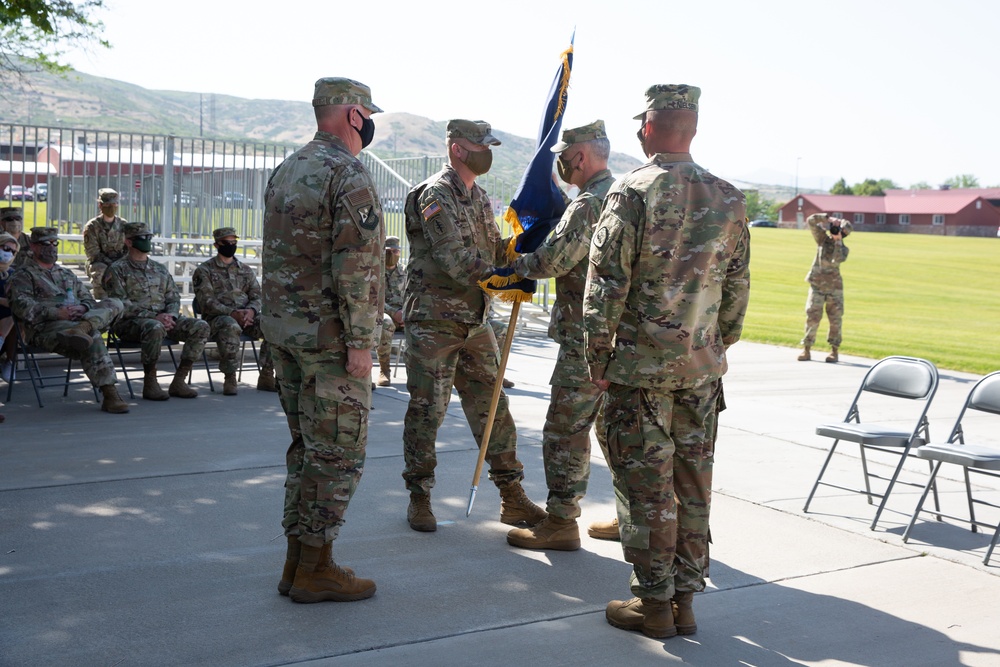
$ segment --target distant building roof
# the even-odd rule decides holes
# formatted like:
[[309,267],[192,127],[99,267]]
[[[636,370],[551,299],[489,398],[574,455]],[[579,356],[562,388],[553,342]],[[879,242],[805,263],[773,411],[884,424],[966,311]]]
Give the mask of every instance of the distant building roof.
[[819,194],[799,194],[822,211],[831,212],[907,214],[940,214],[951,215],[960,211],[979,199],[987,200],[1000,198],[1000,188],[986,189],[922,190],[888,190],[884,196],[827,195]]

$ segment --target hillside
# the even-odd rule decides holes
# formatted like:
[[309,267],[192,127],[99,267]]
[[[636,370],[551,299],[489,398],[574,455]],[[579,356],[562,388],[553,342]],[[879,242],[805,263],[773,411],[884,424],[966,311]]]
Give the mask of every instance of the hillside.
[[[221,95],[149,90],[136,85],[71,71],[66,77],[41,72],[26,76],[20,88],[10,88],[0,93],[3,104],[0,114],[0,122],[54,127],[212,138],[232,141],[252,140],[297,145],[309,141],[316,129],[311,105],[308,101],[257,100]],[[406,113],[387,113],[376,116],[376,136],[369,150],[383,158],[444,154],[445,120],[434,120]],[[502,149],[496,151],[493,173],[508,182],[517,183],[534,150],[534,139],[515,136],[494,127],[495,134],[504,142]],[[609,167],[616,173],[623,173],[641,165],[639,159],[613,152]]]

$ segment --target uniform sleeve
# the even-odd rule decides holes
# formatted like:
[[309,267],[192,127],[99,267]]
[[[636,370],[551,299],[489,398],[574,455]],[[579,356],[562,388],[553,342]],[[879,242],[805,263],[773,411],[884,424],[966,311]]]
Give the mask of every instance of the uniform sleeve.
[[262,306],[262,292],[260,284],[256,277],[252,268],[244,265],[243,268],[247,273],[248,282],[247,291],[248,301],[245,307],[253,310],[259,316]]
[[108,261],[101,254],[97,229],[92,221],[86,224],[83,231],[83,242],[85,254],[90,263],[102,263]]
[[176,283],[164,266],[162,275],[165,276],[164,293],[164,309],[162,312],[175,316],[179,316],[180,312],[180,296],[176,287]]
[[204,317],[215,317],[228,314],[232,311],[217,299],[213,289],[209,269],[203,264],[197,267],[192,277],[192,287],[194,291],[194,297],[198,303],[199,309]]
[[589,254],[594,220],[599,216],[599,208],[594,204],[578,199],[567,208],[554,233],[534,252],[523,255],[511,264],[518,276],[534,279],[563,277]]
[[83,283],[80,279],[73,275],[73,289],[78,303],[85,306],[88,311],[98,306],[89,287]]
[[120,260],[112,265],[105,274],[103,287],[108,296],[122,300],[124,308],[122,318],[153,318],[158,314],[150,309],[133,301],[130,297],[128,276],[123,264],[120,264],[125,260]]
[[826,214],[812,214],[807,220],[810,231],[815,241],[818,245],[822,245],[827,237],[826,230],[820,225],[827,220]]
[[[429,251],[436,264],[452,279],[461,284],[474,285],[492,274],[494,263],[480,257],[474,248],[469,248],[465,246],[460,225],[462,225],[457,203],[452,195],[441,188],[427,188],[420,198],[418,205],[419,211],[422,216],[422,230],[429,247]],[[496,252],[502,251],[503,247],[502,242],[495,246]],[[488,233],[487,229],[481,232]]]
[[634,260],[637,256],[638,228],[644,214],[644,205],[641,197],[629,189],[609,193],[593,236],[589,257],[589,268],[583,308],[587,359],[593,379],[603,379],[614,349],[614,338],[630,287]]
[[723,288],[718,321],[724,344],[727,348],[740,339],[745,315],[748,307],[750,291],[750,238],[748,229],[744,226],[735,251],[729,263]]
[[8,296],[11,312],[20,320],[32,324],[58,320],[58,306],[47,306],[35,299],[33,282],[27,271],[14,271],[8,283]]

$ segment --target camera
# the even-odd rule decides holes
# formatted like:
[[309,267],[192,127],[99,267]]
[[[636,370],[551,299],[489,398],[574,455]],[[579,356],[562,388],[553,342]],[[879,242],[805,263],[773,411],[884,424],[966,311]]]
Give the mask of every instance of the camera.
[[831,223],[829,227],[829,231],[831,235],[841,235],[841,227],[839,224],[835,224]]

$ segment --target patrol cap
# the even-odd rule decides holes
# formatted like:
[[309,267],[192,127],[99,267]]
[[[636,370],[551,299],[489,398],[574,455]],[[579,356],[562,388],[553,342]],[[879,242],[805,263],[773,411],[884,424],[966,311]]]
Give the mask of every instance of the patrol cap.
[[125,238],[129,239],[140,236],[151,235],[151,233],[146,223],[142,222],[129,222],[124,225],[124,232]]
[[357,104],[361,105],[373,113],[384,111],[372,102],[370,88],[362,83],[344,77],[325,77],[316,81],[312,106],[317,107],[331,105],[348,105]]
[[19,220],[23,220],[23,210],[19,207],[4,207],[0,209],[0,221],[4,221],[16,219]]
[[4,232],[0,232],[0,245],[1,245],[7,242],[13,243],[15,246],[15,255],[19,247],[18,242],[16,238],[12,235],[8,233]]
[[633,119],[641,120],[646,112],[657,110],[689,110],[698,113],[698,103],[701,92],[700,88],[684,84],[656,84],[649,87],[645,92],[646,102],[646,108]]
[[400,249],[400,241],[399,237],[393,236],[386,236],[385,247],[387,249]]
[[98,201],[102,204],[108,205],[109,204],[119,204],[119,196],[118,192],[110,188],[100,188],[98,194],[99,194]]
[[562,130],[561,140],[554,145],[550,150],[554,153],[561,153],[574,144],[581,143],[598,139],[607,138],[605,127],[603,120],[597,120],[589,124],[575,128]]
[[216,242],[228,236],[233,236],[239,239],[236,229],[232,227],[224,227],[213,230],[213,236]]
[[501,143],[491,132],[491,125],[485,121],[479,120],[473,121],[461,119],[453,119],[447,123],[446,138],[464,138],[476,144],[484,146],[493,145],[501,145]]
[[58,240],[58,229],[53,227],[34,227],[31,232],[30,237],[30,243],[39,243],[45,241]]

